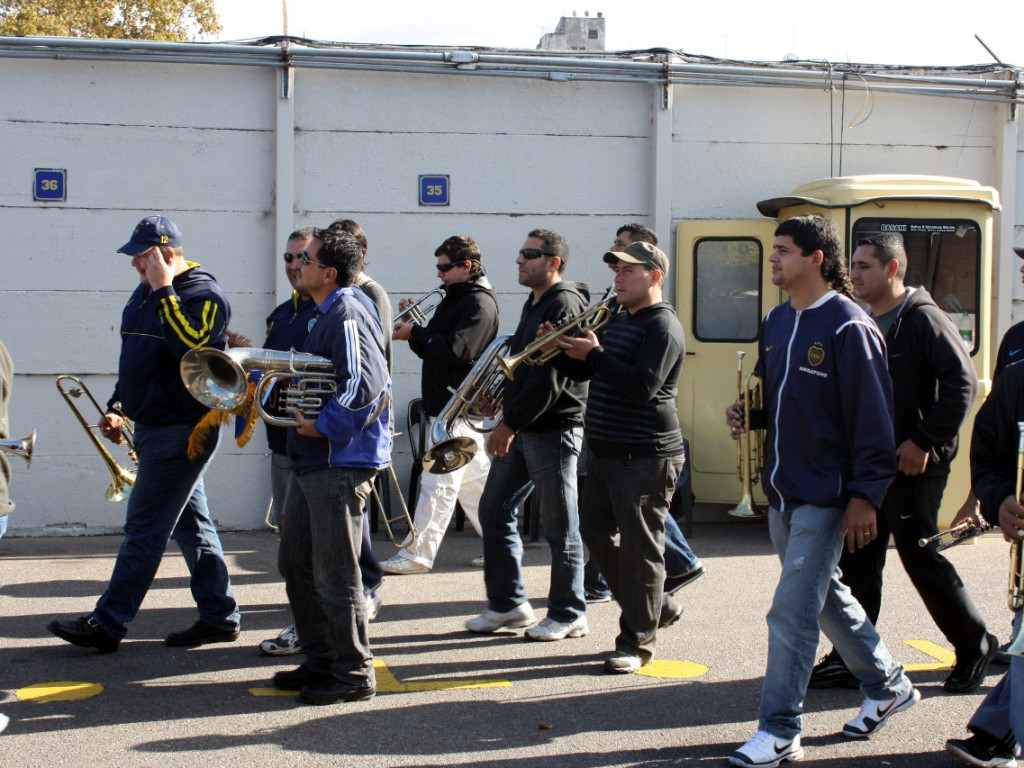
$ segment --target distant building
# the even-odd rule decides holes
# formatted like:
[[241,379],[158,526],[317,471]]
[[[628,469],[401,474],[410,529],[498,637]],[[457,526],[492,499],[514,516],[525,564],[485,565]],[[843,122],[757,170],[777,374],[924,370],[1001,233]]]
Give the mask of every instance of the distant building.
[[602,13],[598,12],[595,17],[589,17],[589,11],[584,11],[584,17],[577,17],[575,10],[572,17],[561,17],[554,33],[547,33],[542,36],[537,46],[537,50],[564,51],[605,51],[605,19]]

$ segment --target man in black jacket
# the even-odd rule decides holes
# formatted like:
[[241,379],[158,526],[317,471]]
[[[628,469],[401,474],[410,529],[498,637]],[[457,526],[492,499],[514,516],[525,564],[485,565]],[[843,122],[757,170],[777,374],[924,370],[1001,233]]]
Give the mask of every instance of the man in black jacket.
[[[552,555],[547,618],[525,633],[529,639],[548,642],[588,634],[583,584],[583,549],[579,526],[576,471],[582,438],[582,413],[586,384],[571,382],[548,363],[539,365],[521,364],[505,384],[503,418],[488,438],[487,449],[494,459],[480,506],[480,519],[484,543],[484,565],[488,607],[482,614],[465,622],[471,632],[490,633],[504,627],[527,627],[536,621],[526,594],[521,565],[522,547],[515,514],[532,490],[540,510],[542,527]],[[585,286],[561,279],[569,257],[568,244],[560,234],[546,229],[531,230],[516,260],[519,284],[531,289],[509,349],[512,356],[536,339],[538,328],[545,322],[556,323],[585,311],[590,292]]]
[[[894,430],[899,473],[885,495],[878,519],[878,535],[870,544],[855,552],[844,551],[840,562],[843,578],[873,623],[877,622],[881,602],[882,576],[890,532],[904,566],[936,624],[956,650],[956,664],[942,687],[949,693],[971,693],[981,684],[986,666],[999,643],[987,633],[985,623],[952,564],[938,552],[936,543],[921,549],[917,540],[936,534],[939,507],[958,444],[958,432],[974,401],[978,384],[973,364],[954,324],[923,288],[904,286],[907,258],[900,236],[888,234],[860,240],[852,260],[851,277],[856,297],[870,305],[872,317],[886,337],[888,365],[894,392]],[[814,669],[809,687],[858,686],[834,650]]]
[[190,436],[207,411],[185,388],[179,371],[181,358],[187,350],[208,345],[224,349],[230,312],[228,301],[213,276],[185,259],[180,230],[169,218],[151,215],[138,224],[129,241],[118,250],[129,257],[140,282],[123,310],[121,326],[122,342],[117,383],[97,429],[115,445],[121,442],[124,416],[134,421],[134,443],[138,456],[138,471],[127,505],[123,539],[108,586],[90,615],[68,621],[54,620],[48,630],[68,642],[104,653],[115,652],[151,585],[169,540],[176,540],[190,572],[190,585],[200,618],[188,629],[167,635],[165,642],[169,646],[190,647],[216,642],[234,642],[239,636],[240,618],[216,526],[208,510],[203,477],[219,443],[219,429],[210,429],[192,439],[202,445],[197,456],[189,457]]
[[[409,341],[411,350],[423,360],[421,390],[424,409],[432,424],[447,403],[453,389],[457,389],[476,361],[495,338],[498,326],[498,307],[495,293],[483,272],[481,251],[473,238],[454,236],[447,239],[435,251],[437,274],[446,293],[425,327],[404,321],[394,326],[393,339]],[[471,462],[459,469],[447,474],[421,473],[414,520],[417,536],[412,543],[381,564],[384,571],[393,575],[430,572],[458,500],[475,530],[480,533],[477,510],[490,467],[490,460],[483,446],[483,437],[472,425],[460,420],[452,427],[456,434],[473,438],[478,448]]]

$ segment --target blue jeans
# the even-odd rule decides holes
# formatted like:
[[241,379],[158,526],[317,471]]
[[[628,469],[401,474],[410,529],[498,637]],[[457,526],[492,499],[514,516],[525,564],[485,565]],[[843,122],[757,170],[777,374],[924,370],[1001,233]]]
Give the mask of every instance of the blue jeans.
[[541,433],[522,432],[516,435],[507,455],[493,459],[479,508],[479,516],[483,539],[485,582],[489,607],[493,611],[504,613],[525,602],[527,598],[522,572],[522,545],[517,522],[517,509],[533,490],[540,510],[542,528],[552,554],[550,577],[548,616],[561,623],[570,623],[583,616],[586,608],[583,587],[583,549],[579,526],[576,469],[582,435],[582,426],[573,425]]
[[212,429],[204,445],[205,453],[190,462],[185,455],[193,424],[152,426],[136,423],[134,440],[138,459],[138,469],[134,487],[128,499],[123,538],[108,588],[98,600],[93,616],[108,634],[121,640],[127,632],[125,624],[135,617],[153,581],[169,539],[173,538],[178,544],[190,573],[190,586],[201,620],[222,628],[237,629],[240,625],[240,614],[235,601],[219,536],[208,512],[203,476],[219,444],[219,430]]
[[851,671],[860,681],[862,694],[875,700],[888,701],[906,692],[911,686],[900,665],[894,661],[862,608],[839,578],[838,560],[845,540],[839,530],[845,510],[804,505],[785,512],[770,508],[768,517],[771,539],[782,563],[782,572],[767,619],[769,630],[769,650],[761,702],[759,730],[764,730],[779,738],[789,740],[801,733],[803,702],[814,663],[820,631],[824,631]]
[[583,533],[592,558],[606,579],[620,606],[619,632],[615,642],[617,651],[649,661],[655,654],[656,633],[664,602],[665,560],[665,524],[674,484],[682,466],[682,457],[616,457],[592,455],[581,501]]
[[368,637],[366,604],[359,565],[363,539],[364,509],[376,471],[371,469],[325,468],[299,476],[293,472],[287,494],[279,556],[279,570],[284,578],[298,633],[307,657],[302,667],[313,673],[326,674],[354,686],[374,686],[375,677]]
[[[971,719],[968,728],[972,731],[982,731],[1013,750],[1024,744],[1024,656],[1010,656],[1010,669],[995,687],[991,689]],[[1014,618],[1015,637],[1021,632],[1022,615],[1017,613]]]

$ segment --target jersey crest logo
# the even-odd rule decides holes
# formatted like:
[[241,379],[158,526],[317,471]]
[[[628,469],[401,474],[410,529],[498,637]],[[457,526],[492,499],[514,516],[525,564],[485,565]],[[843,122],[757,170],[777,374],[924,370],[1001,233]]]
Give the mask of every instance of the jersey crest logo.
[[812,366],[816,367],[822,364],[825,359],[825,351],[821,342],[816,342],[808,349],[807,357],[808,363]]

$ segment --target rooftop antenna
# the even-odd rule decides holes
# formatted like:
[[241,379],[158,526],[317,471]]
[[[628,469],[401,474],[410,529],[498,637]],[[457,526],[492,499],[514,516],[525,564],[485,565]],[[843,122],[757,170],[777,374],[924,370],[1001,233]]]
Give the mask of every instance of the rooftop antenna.
[[996,62],[998,64],[1005,66],[1005,64],[1000,59],[984,41],[976,34],[974,36],[975,38]]

